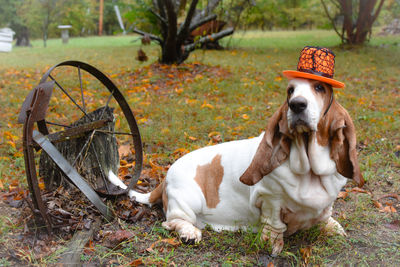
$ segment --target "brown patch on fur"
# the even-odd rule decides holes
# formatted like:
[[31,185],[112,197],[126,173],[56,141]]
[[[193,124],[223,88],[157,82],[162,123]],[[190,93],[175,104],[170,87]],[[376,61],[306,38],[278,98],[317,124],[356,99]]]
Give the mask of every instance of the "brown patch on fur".
[[166,193],[166,187],[167,185],[165,181],[163,182],[163,186],[162,199],[163,207],[165,214],[166,214],[168,207],[168,197]]
[[166,183],[167,182],[163,181],[150,193],[149,202],[152,204],[158,203],[162,201],[163,208],[165,213],[167,212],[168,204],[168,198],[166,192]]
[[216,155],[213,159],[211,163],[200,166],[198,166],[196,171],[196,175],[194,179],[197,183],[201,189],[206,200],[207,206],[209,208],[215,208],[220,201],[219,196],[219,187],[221,183],[224,174],[224,170],[221,164],[221,155]]
[[281,209],[281,220],[287,225],[287,229],[285,233],[285,236],[289,236],[293,234],[299,230],[306,229],[308,229],[313,226],[320,222],[325,222],[331,215],[331,206],[325,208],[319,216],[308,220],[304,221],[299,220],[299,217],[302,217],[303,210],[297,213],[293,212],[287,208]]
[[347,111],[334,99],[331,107],[325,117],[321,119],[318,125],[317,138],[318,143],[322,146],[331,145],[330,157],[335,161],[337,170],[343,177],[354,179],[360,187],[364,185],[364,180],[360,171],[358,162],[356,146],[356,134],[353,122]]
[[158,201],[162,198],[163,192],[163,186],[164,182],[161,182],[150,194],[149,201],[152,204],[156,204],[154,203],[160,202]]
[[289,132],[287,118],[288,104],[284,103],[273,115],[269,120],[262,140],[250,165],[240,178],[241,182],[247,185],[253,185],[262,179],[266,175],[282,164],[288,157],[290,152],[291,136]]

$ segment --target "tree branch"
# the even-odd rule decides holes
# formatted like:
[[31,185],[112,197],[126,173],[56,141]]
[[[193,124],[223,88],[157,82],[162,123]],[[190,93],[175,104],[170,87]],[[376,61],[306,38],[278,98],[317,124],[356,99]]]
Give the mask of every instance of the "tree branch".
[[198,2],[198,0],[192,0],[187,15],[183,24],[179,27],[178,34],[178,39],[177,37],[178,43],[183,43],[184,39],[186,39],[187,36],[189,32],[189,27],[191,23],[193,16],[195,12],[196,6]]
[[164,25],[162,26],[167,26],[167,20],[161,16],[161,15],[157,13],[152,9],[150,9],[152,8],[148,9],[155,17],[156,15],[156,18]]
[[195,17],[194,15],[193,21],[196,21],[202,18],[203,17],[208,16],[217,6],[221,0],[209,0],[207,5],[202,11],[198,12],[196,12]]
[[197,45],[202,44],[209,42],[216,41],[226,36],[233,34],[234,30],[232,27],[227,29],[226,29],[217,33],[213,33],[213,34],[202,37],[198,39],[198,40],[191,44],[189,44],[184,47],[186,53],[187,52],[188,53],[194,50],[195,50]]
[[165,2],[162,0],[153,0],[153,5],[157,7],[158,9],[159,14],[161,18],[165,21],[165,24],[161,23],[161,34],[164,40],[167,38],[168,30],[168,22],[166,18],[166,15],[164,6]]
[[161,38],[157,36],[150,33],[145,32],[137,29],[135,27],[132,31],[143,36],[147,35],[148,36],[149,36],[151,40],[156,41],[162,46],[163,44],[163,42]]
[[372,23],[376,20],[380,12],[384,2],[385,2],[385,0],[381,0],[377,9],[374,14],[372,18]]
[[322,0],[319,1],[322,3],[322,4],[326,14],[328,18],[331,22],[332,26],[333,26],[334,30],[341,39],[343,43],[344,38],[343,34],[344,33],[340,34],[337,28],[333,18],[330,15],[326,6],[325,2]]
[[191,32],[200,26],[204,24],[217,18],[217,15],[213,14],[213,15],[208,16],[197,21],[192,22],[189,28],[189,33]]

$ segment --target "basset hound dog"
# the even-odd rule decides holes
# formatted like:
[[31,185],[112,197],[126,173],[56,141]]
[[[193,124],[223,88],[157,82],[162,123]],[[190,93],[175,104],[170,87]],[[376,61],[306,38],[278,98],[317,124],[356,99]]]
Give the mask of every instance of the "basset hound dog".
[[[324,69],[318,71],[319,63],[323,67],[330,64],[334,54],[326,48],[312,47],[305,47],[301,54],[312,53],[312,73],[298,66],[298,71],[285,71],[283,75],[288,76],[287,99],[268,121],[265,131],[255,138],[228,142],[202,148],[187,154],[176,161],[170,168],[163,182],[151,192],[145,194],[130,190],[129,195],[139,202],[149,204],[162,203],[166,218],[162,224],[164,228],[176,231],[183,240],[201,241],[201,229],[207,224],[217,231],[224,230],[236,230],[251,227],[262,227],[262,239],[271,243],[273,255],[281,252],[284,244],[283,237],[292,234],[301,229],[306,229],[321,222],[326,231],[346,235],[340,224],[331,217],[333,204],[341,188],[345,185],[348,178],[353,179],[361,186],[364,182],[360,171],[357,157],[355,128],[347,111],[334,99],[332,86],[339,87],[343,84],[330,78],[322,75],[330,72]],[[300,57],[300,61],[308,60]]]

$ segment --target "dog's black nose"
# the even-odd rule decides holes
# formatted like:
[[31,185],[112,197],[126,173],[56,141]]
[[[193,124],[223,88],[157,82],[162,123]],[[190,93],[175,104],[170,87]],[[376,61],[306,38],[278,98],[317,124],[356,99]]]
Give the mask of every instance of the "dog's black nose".
[[302,112],[303,111],[307,108],[307,101],[304,97],[298,96],[291,100],[290,99],[289,105],[290,109],[295,113],[297,114]]

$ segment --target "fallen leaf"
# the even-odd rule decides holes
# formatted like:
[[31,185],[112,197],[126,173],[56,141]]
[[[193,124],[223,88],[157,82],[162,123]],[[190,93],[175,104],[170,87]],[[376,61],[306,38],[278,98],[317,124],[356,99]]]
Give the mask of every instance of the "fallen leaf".
[[138,258],[140,259],[136,259],[132,261],[127,265],[129,266],[137,266],[142,265],[144,264],[142,258]]
[[374,200],[373,203],[376,208],[381,209],[383,208],[382,204],[378,201]]
[[117,230],[106,237],[106,239],[103,245],[109,248],[114,248],[116,247],[122,242],[133,237],[134,235],[131,231],[125,230]]
[[369,194],[371,193],[366,190],[362,189],[358,187],[355,187],[350,191],[358,193],[364,193]]
[[163,243],[168,244],[174,247],[176,247],[181,243],[175,239],[177,238],[169,238],[167,239],[162,239],[157,241],[153,243],[152,243],[150,247],[146,249],[147,252],[151,252],[155,250],[154,249],[158,244]]
[[127,145],[121,145],[118,149],[119,157],[122,158],[130,155],[131,153],[130,149],[130,145],[129,144]]
[[311,247],[307,247],[305,248],[301,248],[300,251],[301,254],[305,264],[307,265],[309,261],[309,259],[312,253],[312,249]]
[[345,199],[348,195],[348,192],[343,191],[339,192],[338,196],[337,197],[337,198],[341,198]]
[[210,104],[205,101],[204,101],[202,105],[201,104],[201,108],[207,108],[214,109],[214,106]]
[[388,213],[395,213],[398,211],[392,206],[385,206],[384,208],[379,210],[379,212]]

